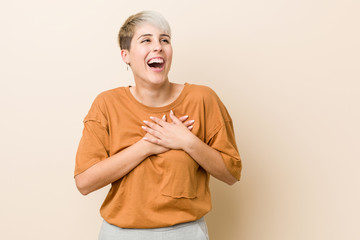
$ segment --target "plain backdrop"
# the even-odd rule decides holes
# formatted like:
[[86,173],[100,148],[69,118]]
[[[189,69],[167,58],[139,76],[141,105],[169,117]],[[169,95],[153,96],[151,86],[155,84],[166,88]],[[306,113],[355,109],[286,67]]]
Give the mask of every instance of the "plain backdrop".
[[0,34],[1,156],[0,179],[1,188],[0,209],[0,239],[71,239],[96,239],[102,221],[98,210],[109,188],[105,188],[84,197],[76,189],[73,177],[75,155],[82,131],[84,118],[97,94],[108,89],[133,84],[131,72],[122,61],[117,43],[118,30],[128,16],[142,10],[156,10],[163,14],[172,27],[174,55],[172,69],[169,76],[171,81],[181,83],[186,82],[210,86],[221,98],[233,119],[238,147],[243,161],[242,181],[230,187],[212,177],[211,184],[213,209],[206,217],[211,240],[317,240],[360,239],[360,180],[359,176],[360,144],[360,93],[359,0],[314,0],[292,1],[284,0],[224,1],[146,1],[84,0],[76,1],[14,0],[0,3]]

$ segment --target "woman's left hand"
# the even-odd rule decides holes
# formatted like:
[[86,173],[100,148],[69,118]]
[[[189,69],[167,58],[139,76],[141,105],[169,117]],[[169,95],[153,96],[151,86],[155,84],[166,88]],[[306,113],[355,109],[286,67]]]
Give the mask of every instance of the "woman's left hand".
[[[170,149],[180,149],[184,150],[188,144],[191,144],[191,140],[196,137],[191,131],[180,119],[176,117],[172,111],[170,113],[170,117],[173,122],[169,123],[159,118],[153,117],[149,118],[155,122],[152,122],[143,120],[146,125],[141,127],[148,133],[150,134],[155,138],[144,138],[144,140],[157,144]],[[194,121],[192,119],[192,124]]]

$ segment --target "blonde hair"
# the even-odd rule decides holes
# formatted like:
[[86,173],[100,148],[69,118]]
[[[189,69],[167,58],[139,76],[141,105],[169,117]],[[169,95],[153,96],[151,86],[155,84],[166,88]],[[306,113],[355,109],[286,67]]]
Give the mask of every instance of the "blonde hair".
[[120,29],[118,36],[118,40],[120,48],[121,49],[131,50],[130,49],[131,45],[131,41],[135,32],[137,26],[138,26],[143,23],[150,23],[164,31],[171,36],[171,30],[169,25],[165,18],[159,13],[155,11],[143,11],[128,17],[128,18],[124,23]]

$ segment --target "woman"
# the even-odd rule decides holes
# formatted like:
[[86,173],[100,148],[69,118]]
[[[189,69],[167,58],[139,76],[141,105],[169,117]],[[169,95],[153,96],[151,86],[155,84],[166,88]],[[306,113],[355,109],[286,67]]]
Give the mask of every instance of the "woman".
[[210,175],[230,185],[240,180],[241,163],[234,136],[232,121],[226,109],[214,91],[207,87],[188,83],[180,84],[169,82],[168,75],[172,59],[171,33],[169,25],[161,15],[155,12],[144,11],[129,17],[120,29],[119,38],[122,59],[132,70],[136,86],[120,87],[102,92],[97,96],[84,120],[84,128],[76,156],[75,177],[77,187],[82,194],[86,195],[111,183],[112,186],[102,206],[100,212],[104,220],[100,233],[99,239],[208,239],[207,227],[203,217],[211,208],[209,185]]

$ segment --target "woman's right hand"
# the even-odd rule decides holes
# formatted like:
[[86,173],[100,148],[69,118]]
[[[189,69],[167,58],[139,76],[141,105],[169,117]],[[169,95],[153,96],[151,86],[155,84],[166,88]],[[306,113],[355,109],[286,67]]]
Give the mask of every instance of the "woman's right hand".
[[[75,176],[76,185],[80,192],[84,195],[86,195],[111,183],[121,178],[127,174],[132,170],[145,159],[149,156],[162,153],[168,151],[169,149],[153,143],[147,141],[143,139],[117,153],[97,163],[83,172]],[[179,118],[191,131],[193,122],[186,121],[188,116],[184,116]],[[151,134],[146,133],[145,137],[153,138]],[[167,120],[164,117],[163,120]]]
[[[150,142],[143,139],[140,140],[145,142],[144,143],[147,149],[148,153],[149,156],[158,154],[171,150],[167,148]],[[191,132],[192,129],[192,125],[193,127],[194,122],[189,121],[185,121],[188,119],[188,116],[186,115],[179,118],[179,120],[181,120],[184,124],[184,125],[188,127]],[[149,139],[154,138],[151,134],[147,133],[146,134],[144,137]],[[165,114],[162,118],[165,122],[166,120],[166,115]]]

